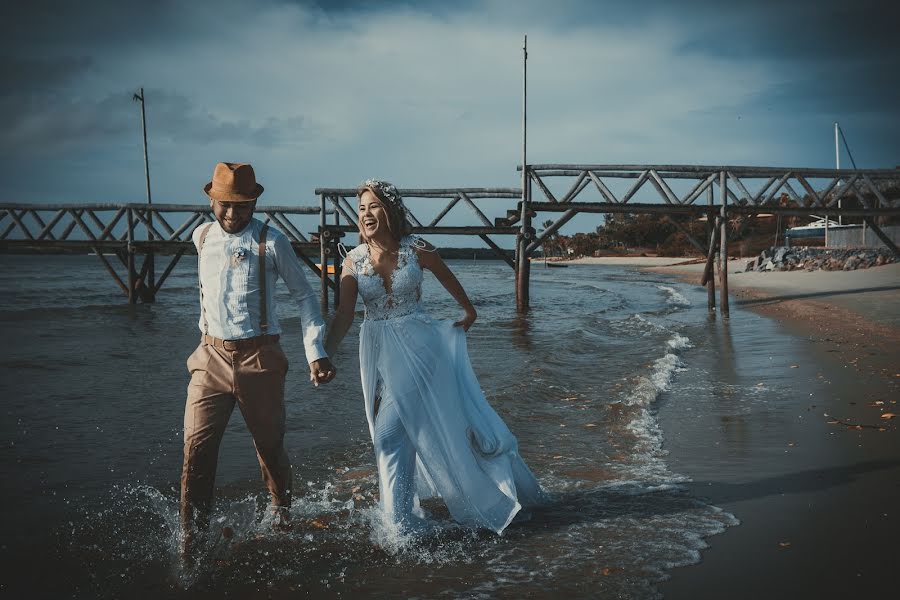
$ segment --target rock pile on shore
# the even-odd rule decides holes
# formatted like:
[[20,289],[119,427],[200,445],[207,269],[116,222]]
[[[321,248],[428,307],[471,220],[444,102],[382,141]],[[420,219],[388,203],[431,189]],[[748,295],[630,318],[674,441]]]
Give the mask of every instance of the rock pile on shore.
[[765,250],[757,257],[747,264],[745,271],[780,271],[805,270],[809,271],[822,270],[856,270],[898,262],[897,258],[892,251],[886,248],[868,249],[829,249],[813,247],[772,247]]

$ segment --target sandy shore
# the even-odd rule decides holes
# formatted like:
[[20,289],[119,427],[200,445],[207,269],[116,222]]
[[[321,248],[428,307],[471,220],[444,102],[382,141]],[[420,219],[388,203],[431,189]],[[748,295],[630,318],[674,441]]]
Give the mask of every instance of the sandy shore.
[[[900,435],[896,420],[880,418],[883,413],[900,411],[900,264],[847,272],[741,272],[746,260],[729,264],[729,285],[732,296],[732,319],[741,318],[740,308],[750,309],[775,320],[804,342],[797,362],[829,386],[829,394],[811,401],[799,380],[796,407],[779,407],[781,414],[753,414],[742,421],[742,443],[703,449],[704,440],[674,442],[671,459],[678,470],[692,476],[703,467],[697,457],[708,451],[723,456],[742,452],[737,484],[713,474],[688,486],[692,491],[737,516],[743,524],[708,540],[710,544],[698,565],[673,570],[671,579],[659,587],[665,598],[725,598],[800,597],[818,598],[879,597],[894,592],[894,586],[884,575],[895,568],[900,535]],[[645,264],[650,271],[679,275],[684,281],[699,282],[703,263],[667,266]],[[746,441],[765,439],[772,431],[788,427],[793,433],[782,449]],[[788,475],[765,477],[773,468],[788,470]]]
[[[800,325],[803,332],[810,334],[834,333],[843,337],[857,337],[871,341],[871,337],[889,344],[900,342],[900,263],[853,271],[801,271],[743,272],[745,260],[730,260],[729,265],[729,289],[737,304],[754,309],[779,320],[792,321],[795,328]],[[704,266],[702,262],[664,265],[646,264],[648,270],[676,275],[686,282],[699,282]]]
[[[733,305],[753,310],[777,321],[790,332],[820,346],[842,366],[852,363],[861,377],[878,376],[897,384],[900,376],[900,269],[900,263],[854,271],[840,271],[740,272],[745,262],[731,260],[729,264],[729,288]],[[683,281],[698,283],[704,267],[702,263],[682,264],[672,266],[647,266],[648,271],[678,275]]]
[[[689,491],[735,515],[742,523],[711,539],[698,564],[672,570],[671,578],[658,587],[665,598],[861,598],[888,597],[896,592],[892,579],[900,543],[900,419],[882,419],[882,413],[900,413],[900,263],[856,271],[743,272],[747,259],[728,261],[733,322],[751,317],[741,312],[746,308],[778,322],[799,344],[793,369],[797,403],[746,414],[723,422],[721,431],[683,432],[667,426],[667,411],[676,409],[661,405],[659,417],[665,431],[672,468],[693,478]],[[683,282],[698,284],[705,264],[700,260],[648,257],[585,258],[568,264],[623,265],[678,276]],[[828,392],[811,397],[806,390],[823,388]]]
[[[793,326],[806,324],[806,333],[832,331],[862,338],[871,334],[890,343],[900,342],[900,263],[853,271],[838,271],[742,272],[749,259],[731,259],[729,263],[729,289],[733,298],[732,303],[751,308],[776,319],[793,322]],[[703,259],[663,257],[584,257],[560,263],[576,265],[596,265],[642,267],[650,271],[678,276],[683,281],[698,284],[704,268]]]
[[[731,259],[729,263],[729,286],[731,305],[751,309],[778,321],[792,333],[829,346],[828,352],[841,354],[841,359],[852,360],[856,358],[869,367],[866,373],[893,376],[900,358],[900,263],[853,271],[803,271],[743,272],[749,259]],[[562,264],[640,267],[648,271],[676,276],[683,281],[698,285],[705,265],[702,259],[662,257],[583,257]],[[852,353],[863,347],[871,354],[861,360]]]
[[[635,266],[646,267],[669,266],[694,262],[692,259],[665,257],[627,256],[613,256],[611,257],[583,257],[571,260],[559,261],[560,264],[595,265],[624,266]],[[536,263],[540,261],[533,261]]]

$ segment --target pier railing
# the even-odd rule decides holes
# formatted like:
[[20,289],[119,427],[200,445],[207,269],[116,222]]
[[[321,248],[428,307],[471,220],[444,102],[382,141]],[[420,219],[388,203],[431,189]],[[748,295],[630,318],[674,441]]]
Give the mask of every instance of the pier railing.
[[[716,260],[728,256],[728,215],[760,214],[861,217],[870,230],[896,253],[900,252],[874,219],[900,217],[900,169],[863,170],[725,166],[653,165],[527,164],[523,188],[436,188],[400,190],[409,210],[408,217],[414,232],[423,235],[475,235],[516,271],[517,310],[524,312],[529,308],[530,259],[535,251],[578,213],[646,213],[669,219],[707,259],[701,283],[707,286],[710,312],[715,311],[714,265],[719,264],[721,314],[728,317],[727,260]],[[214,219],[208,205],[151,204],[0,204],[0,252],[94,252],[131,302],[152,300],[183,254],[195,253],[190,234],[199,224]],[[320,279],[322,308],[327,311],[329,289],[333,291],[335,305],[339,302],[341,258],[337,245],[347,233],[359,231],[354,188],[318,188],[319,206],[257,206],[256,215],[277,227],[290,239],[296,253]],[[562,213],[538,235],[531,222],[539,212]],[[703,216],[707,217],[706,239],[698,239],[684,221]],[[512,260],[494,238],[499,235],[516,235],[516,258]],[[155,254],[172,256],[159,279],[155,275]],[[106,256],[115,256],[127,272],[122,277]],[[305,228],[296,220],[304,215],[310,224],[317,215],[317,225]],[[303,251],[319,253],[318,265]],[[139,269],[135,263],[138,255],[144,258]]]
[[[718,241],[718,256],[727,257],[727,218],[728,214],[840,215],[861,217],[877,236],[897,254],[898,248],[880,229],[874,219],[881,216],[900,217],[900,198],[887,196],[880,185],[900,183],[900,170],[884,169],[866,170],[727,166],[655,165],[533,164],[526,167],[524,195],[516,211],[510,211],[510,222],[519,221],[519,243],[517,247],[517,304],[520,311],[527,310],[529,303],[528,277],[530,255],[578,213],[638,213],[657,214],[669,218],[708,259],[702,283],[709,286],[709,308],[714,311],[714,283],[711,274]],[[679,217],[696,217],[706,215],[711,225],[707,241],[700,241],[679,221]],[[540,211],[563,213],[538,236],[530,221]],[[722,261],[720,270],[722,314],[728,316],[727,261]],[[550,181],[563,184],[554,192]]]
[[[156,294],[184,254],[196,254],[190,234],[202,223],[214,220],[209,205],[164,204],[30,204],[0,203],[0,251],[20,253],[95,253],[115,282],[132,303],[138,300],[153,301]],[[307,206],[257,206],[255,216],[278,227],[290,240],[297,254],[319,277],[319,267],[302,251],[317,249],[320,245],[314,235],[305,235],[292,217],[303,215],[319,215],[320,208]],[[155,276],[155,255],[168,255],[168,264],[159,278]],[[114,256],[126,271],[122,276],[107,256]],[[135,263],[138,256],[144,257],[139,269]]]

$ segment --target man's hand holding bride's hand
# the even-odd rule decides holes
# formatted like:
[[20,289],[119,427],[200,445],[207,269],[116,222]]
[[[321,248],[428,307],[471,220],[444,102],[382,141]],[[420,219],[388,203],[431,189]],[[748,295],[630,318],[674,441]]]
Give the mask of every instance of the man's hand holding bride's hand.
[[316,387],[320,384],[327,384],[335,378],[336,374],[336,369],[329,358],[325,357],[310,363],[310,379]]
[[460,320],[454,323],[455,326],[462,327],[466,333],[477,318],[477,314],[474,308],[469,308],[471,309],[466,310],[465,316]]

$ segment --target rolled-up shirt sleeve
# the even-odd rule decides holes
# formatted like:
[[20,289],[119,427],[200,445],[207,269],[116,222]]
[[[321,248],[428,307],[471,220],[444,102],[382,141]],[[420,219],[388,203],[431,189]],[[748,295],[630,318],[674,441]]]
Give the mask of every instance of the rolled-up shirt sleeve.
[[328,356],[324,349],[323,341],[325,329],[325,325],[316,296],[307,280],[304,272],[305,268],[295,254],[288,238],[283,235],[278,235],[273,239],[275,265],[279,274],[284,281],[299,309],[305,352],[309,363]]

